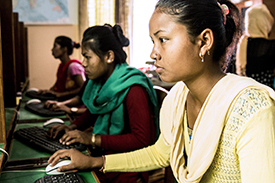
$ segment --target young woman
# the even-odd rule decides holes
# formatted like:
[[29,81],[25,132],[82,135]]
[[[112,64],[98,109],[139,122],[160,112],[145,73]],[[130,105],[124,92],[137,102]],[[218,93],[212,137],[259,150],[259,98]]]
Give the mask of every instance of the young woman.
[[54,85],[48,90],[40,90],[39,93],[44,94],[49,93],[54,95],[60,100],[64,100],[72,97],[76,95],[81,89],[86,79],[84,69],[79,60],[75,59],[71,59],[70,56],[73,52],[74,47],[75,48],[79,48],[81,44],[78,44],[72,41],[69,37],[63,36],[59,36],[55,38],[54,44],[52,50],[52,54],[55,58],[60,60],[61,62],[57,71],[57,79]]
[[[142,72],[135,68],[129,67],[126,61],[126,54],[123,50],[123,46],[128,46],[129,41],[123,34],[121,27],[118,24],[113,27],[108,24],[103,26],[96,26],[88,28],[84,33],[82,43],[82,54],[84,58],[82,63],[85,69],[86,74],[89,80],[83,93],[82,100],[88,110],[85,112],[69,126],[61,125],[51,128],[49,132],[51,137],[56,138],[57,133],[63,130],[67,132],[59,141],[65,144],[79,142],[90,146],[91,156],[99,156],[116,153],[127,152],[151,145],[155,142],[158,136],[158,110],[156,94],[150,81]],[[117,182],[137,182],[141,180],[148,182],[148,172],[112,173],[103,174],[102,172],[96,171],[98,177],[102,183]],[[84,131],[93,127],[92,134]]]
[[217,1],[213,0],[159,0],[149,23],[150,36],[154,44],[151,57],[156,60],[155,65],[162,80],[169,82],[178,82],[170,91],[168,96],[164,99],[160,113],[160,125],[161,133],[157,142],[153,145],[143,149],[123,154],[108,155],[96,158],[86,156],[74,150],[64,150],[58,151],[52,155],[49,161],[53,165],[61,158],[68,157],[72,160],[71,164],[59,168],[59,172],[74,169],[81,169],[102,168],[103,172],[122,171],[145,171],[170,165],[176,180],[182,183],[243,182],[275,182],[275,108],[274,104],[275,94],[272,89],[249,78],[225,73],[221,69],[226,57],[226,51],[234,38],[237,27],[238,10],[230,1],[224,0]]

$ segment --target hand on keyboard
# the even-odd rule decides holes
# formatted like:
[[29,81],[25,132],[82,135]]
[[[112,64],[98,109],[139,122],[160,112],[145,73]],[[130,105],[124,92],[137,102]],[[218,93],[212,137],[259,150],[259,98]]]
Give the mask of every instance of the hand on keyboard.
[[31,146],[34,148],[49,152],[49,153],[53,153],[61,149],[69,149],[73,148],[82,151],[86,150],[86,146],[82,144],[77,143],[69,145],[64,145],[58,141],[60,140],[58,139],[53,139],[48,137],[47,134],[47,130],[40,127],[35,126],[33,127],[25,128],[17,130],[14,135],[17,140],[21,141],[26,144]]

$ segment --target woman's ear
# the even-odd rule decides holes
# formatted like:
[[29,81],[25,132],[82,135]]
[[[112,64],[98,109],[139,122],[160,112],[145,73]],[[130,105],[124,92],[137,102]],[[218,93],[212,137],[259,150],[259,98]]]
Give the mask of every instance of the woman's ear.
[[208,52],[209,53],[213,45],[214,41],[214,36],[212,30],[207,28],[208,29],[203,30],[199,36],[200,42],[200,47],[201,45],[200,52],[203,56],[204,55]]
[[111,50],[109,50],[106,55],[105,58],[105,60],[108,64],[113,63],[114,59],[115,59],[115,55],[113,51]]

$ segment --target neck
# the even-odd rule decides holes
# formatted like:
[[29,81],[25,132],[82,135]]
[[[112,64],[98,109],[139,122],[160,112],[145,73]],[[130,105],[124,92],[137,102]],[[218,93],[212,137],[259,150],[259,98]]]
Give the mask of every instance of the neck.
[[69,56],[67,55],[65,55],[61,57],[60,60],[63,64],[65,64],[69,61],[71,60]]
[[205,74],[201,75],[201,77],[196,79],[196,80],[184,83],[187,85],[187,86],[190,92],[189,93],[189,98],[190,96],[196,105],[197,106],[202,107],[202,106],[208,95],[212,89],[219,80],[225,76],[225,72],[224,74],[221,70],[217,72],[216,71],[214,75],[213,72],[208,74],[209,75]]

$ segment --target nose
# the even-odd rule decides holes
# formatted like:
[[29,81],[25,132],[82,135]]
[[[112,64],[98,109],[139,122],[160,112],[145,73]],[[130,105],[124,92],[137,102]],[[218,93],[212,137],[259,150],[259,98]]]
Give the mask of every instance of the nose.
[[154,46],[150,55],[151,59],[155,60],[159,60],[160,59],[160,55],[156,48],[156,46]]
[[87,59],[84,58],[82,62],[82,65],[84,68],[87,67]]

